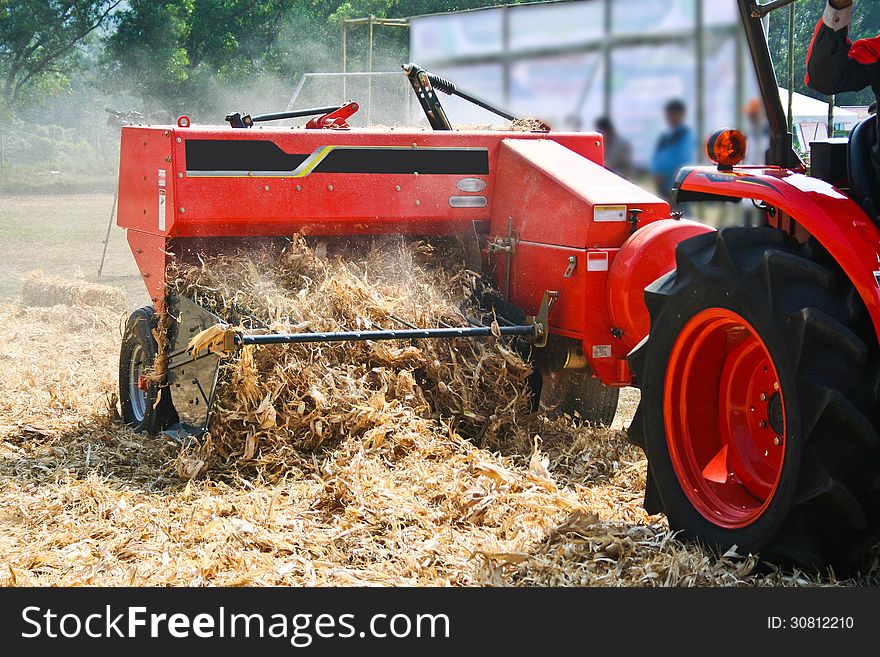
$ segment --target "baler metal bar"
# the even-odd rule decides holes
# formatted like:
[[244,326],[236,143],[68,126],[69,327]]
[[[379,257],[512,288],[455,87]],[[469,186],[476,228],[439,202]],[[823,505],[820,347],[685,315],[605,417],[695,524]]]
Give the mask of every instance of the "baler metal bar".
[[308,116],[327,114],[339,110],[343,106],[331,106],[327,107],[312,108],[256,115],[251,118],[255,122],[261,122],[278,120],[303,117]]
[[494,114],[511,121],[516,121],[518,117],[476,96],[455,87],[452,87],[451,95],[457,96]]
[[527,325],[495,327],[461,327],[425,329],[313,333],[243,334],[236,334],[234,338],[235,346],[282,344],[300,344],[305,343],[371,341],[418,339],[442,339],[517,336],[538,338],[541,330],[537,324]]

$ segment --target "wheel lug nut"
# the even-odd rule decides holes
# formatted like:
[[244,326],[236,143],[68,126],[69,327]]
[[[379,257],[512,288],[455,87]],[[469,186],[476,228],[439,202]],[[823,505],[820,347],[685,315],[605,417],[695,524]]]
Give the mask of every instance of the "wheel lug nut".
[[769,397],[767,393],[763,393],[763,391],[760,395],[760,400],[763,401],[767,401]]
[[777,436],[776,436],[773,441],[775,446],[780,446],[782,441],[781,442],[781,437]]
[[753,406],[750,407],[750,412],[755,412],[755,407]]
[[774,390],[777,391],[778,391],[780,387],[778,382],[775,382],[773,385]]
[[769,427],[769,422],[765,420],[761,420],[759,424],[760,428],[765,429]]

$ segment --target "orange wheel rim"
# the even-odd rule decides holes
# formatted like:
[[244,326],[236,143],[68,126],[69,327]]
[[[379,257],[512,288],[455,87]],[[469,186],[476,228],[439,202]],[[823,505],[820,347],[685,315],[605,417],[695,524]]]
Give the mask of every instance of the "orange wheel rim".
[[668,448],[674,470],[683,489],[693,506],[709,521],[724,528],[735,529],[750,525],[764,513],[774,498],[783,468],[786,434],[786,416],[779,376],[767,346],[749,322],[735,312],[726,309],[712,308],[701,312],[689,321],[678,336],[671,352],[664,384],[664,420]]

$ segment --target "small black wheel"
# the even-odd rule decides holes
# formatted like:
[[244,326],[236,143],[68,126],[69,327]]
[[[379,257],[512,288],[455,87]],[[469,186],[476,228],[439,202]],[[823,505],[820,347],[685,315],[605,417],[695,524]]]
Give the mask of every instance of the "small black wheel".
[[145,307],[135,311],[127,320],[120,353],[119,372],[119,394],[124,422],[139,432],[154,434],[172,424],[174,412],[168,392],[148,376],[155,364],[158,351],[158,347],[153,332],[157,324],[156,316],[152,307]]
[[685,240],[676,251],[676,269],[647,288],[645,298],[651,320],[651,334],[630,354],[630,363],[643,396],[628,435],[647,454],[648,470],[645,505],[650,513],[665,512],[671,528],[690,539],[724,551],[735,544],[741,553],[755,553],[782,563],[849,570],[876,543],[880,529],[880,441],[876,416],[880,395],[877,341],[863,304],[850,281],[816,245],[804,246],[773,228],[734,228]]
[[619,389],[605,386],[586,369],[558,369],[542,373],[542,382],[540,394],[540,410],[548,416],[553,418],[568,415],[574,418],[579,417],[584,421],[596,426],[611,426],[617,411],[619,396]]

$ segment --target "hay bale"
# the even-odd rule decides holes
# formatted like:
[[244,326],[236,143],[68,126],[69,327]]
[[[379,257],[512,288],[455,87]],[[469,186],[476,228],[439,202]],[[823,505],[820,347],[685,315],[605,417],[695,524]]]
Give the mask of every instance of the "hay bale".
[[[532,371],[510,340],[435,340],[247,347],[223,366],[210,429],[215,457],[250,462],[273,472],[283,466],[292,451],[311,451],[352,438],[379,445],[390,436],[426,433],[444,438],[451,430],[481,445],[521,433],[520,423],[529,415],[530,399],[526,382]],[[401,328],[406,324],[422,327],[467,326],[466,317],[477,312],[470,301],[480,277],[466,270],[461,250],[451,243],[431,244],[394,238],[353,246],[342,243],[316,246],[321,257],[302,239],[295,240],[282,254],[265,252],[204,258],[204,266],[173,265],[169,275],[176,289],[237,324],[269,331],[333,331]]]
[[58,305],[73,306],[85,306],[119,310],[127,308],[125,293],[122,289],[74,278],[66,278],[44,274],[42,271],[36,270],[28,273],[22,284],[21,297],[22,304],[27,307],[49,307]]

